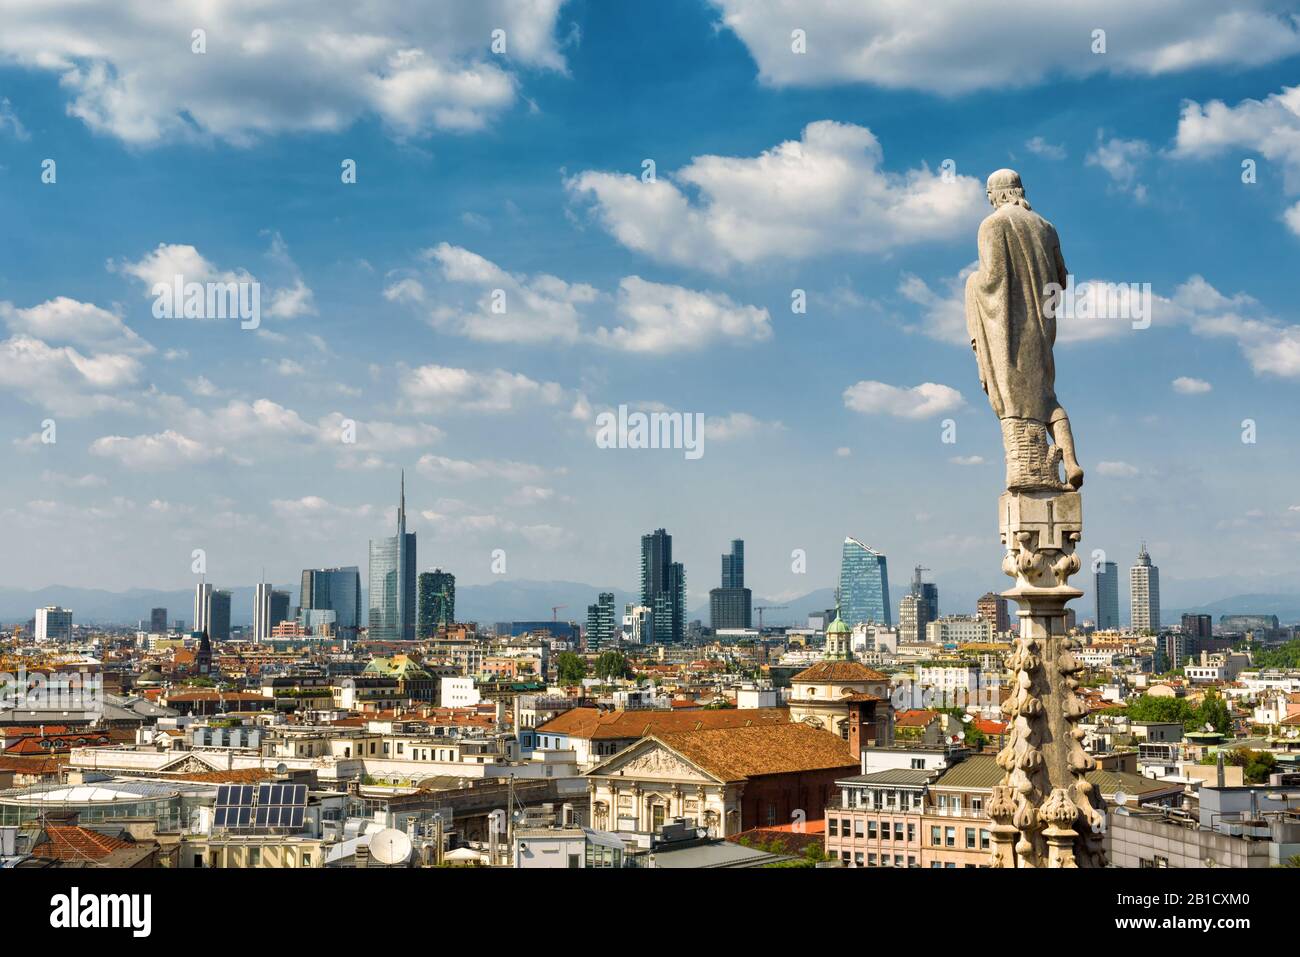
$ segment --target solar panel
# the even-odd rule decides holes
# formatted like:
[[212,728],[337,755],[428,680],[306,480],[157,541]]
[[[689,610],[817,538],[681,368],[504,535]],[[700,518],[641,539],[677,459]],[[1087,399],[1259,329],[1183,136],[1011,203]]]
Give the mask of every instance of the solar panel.
[[275,784],[266,783],[257,785],[219,785],[214,806],[214,828],[301,829],[304,824],[308,789],[306,785]]

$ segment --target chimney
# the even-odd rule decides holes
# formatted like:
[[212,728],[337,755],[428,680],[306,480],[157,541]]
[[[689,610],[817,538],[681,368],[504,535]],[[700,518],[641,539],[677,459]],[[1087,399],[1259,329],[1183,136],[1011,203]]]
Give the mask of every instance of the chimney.
[[1224,757],[1222,749],[1217,751],[1217,788],[1225,788],[1225,774]]

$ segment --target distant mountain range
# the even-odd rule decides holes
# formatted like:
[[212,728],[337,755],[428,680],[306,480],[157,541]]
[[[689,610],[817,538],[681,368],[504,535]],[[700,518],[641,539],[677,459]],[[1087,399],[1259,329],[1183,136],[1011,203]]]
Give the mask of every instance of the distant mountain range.
[[[566,581],[507,580],[483,585],[458,585],[456,596],[457,619],[485,623],[520,620],[551,620],[553,605],[558,620],[585,623],[587,605],[595,602],[600,591],[613,592],[619,613],[625,604],[639,600],[637,593],[616,587],[604,587]],[[35,607],[58,605],[72,609],[76,623],[133,625],[142,620],[148,621],[152,607],[167,607],[169,623],[180,617],[191,625],[193,613],[193,591],[136,589],[120,592],[56,585],[34,590],[0,588],[0,623],[24,623],[33,617]],[[1194,606],[1164,606],[1161,616],[1167,624],[1176,622],[1183,613],[1211,614],[1216,622],[1222,614],[1275,614],[1283,624],[1300,621],[1300,593],[1243,593]],[[758,626],[758,606],[768,606],[762,617],[764,625],[803,625],[809,614],[834,607],[834,589],[827,586],[790,599],[771,599],[754,596],[754,625]],[[232,587],[232,625],[251,625],[254,585]],[[709,608],[707,600],[688,611],[688,620],[709,621]],[[1079,618],[1091,617],[1091,597],[1079,602]],[[291,593],[291,606],[297,603],[298,585],[275,585]],[[949,607],[944,603],[944,614],[974,610]]]
[[[624,589],[564,581],[505,580],[483,585],[458,585],[456,593],[456,615],[459,620],[487,623],[500,621],[551,620],[554,606],[557,619],[585,623],[587,605],[595,602],[600,592],[612,592],[619,615],[626,603],[638,601],[638,594]],[[53,604],[73,609],[76,624],[133,625],[142,620],[148,622],[153,607],[167,607],[169,623],[179,618],[192,625],[194,591],[134,589],[123,592],[55,585],[35,590],[0,588],[0,623],[24,623],[32,618],[35,608]],[[788,606],[763,613],[763,624],[774,625],[803,624],[808,613],[833,606],[833,589],[825,587],[789,601],[754,598],[754,606]],[[228,587],[232,594],[231,624],[251,625],[254,585]],[[707,602],[688,612],[688,620],[697,618],[707,623],[710,611]],[[298,604],[298,585],[275,584],[275,588],[291,592],[290,606]]]

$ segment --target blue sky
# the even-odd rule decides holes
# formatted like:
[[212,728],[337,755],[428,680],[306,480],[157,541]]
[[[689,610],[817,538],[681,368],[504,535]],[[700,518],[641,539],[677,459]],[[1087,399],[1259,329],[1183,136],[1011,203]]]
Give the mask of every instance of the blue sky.
[[[582,2],[447,4],[414,19],[397,4],[282,3],[274,16],[251,3],[106,6],[93,18],[72,4],[0,3],[0,337],[0,426],[8,452],[0,578],[8,586],[184,587],[198,547],[216,584],[295,580],[304,565],[364,564],[367,538],[390,532],[401,467],[423,568],[441,565],[469,584],[493,581],[492,551],[504,549],[508,577],[634,585],[640,533],[665,525],[687,570],[693,607],[718,580],[718,557],[732,537],[746,538],[750,586],[764,596],[791,596],[833,584],[841,539],[849,533],[887,552],[898,592],[911,564],[926,564],[955,611],[1002,584],[993,504],[1001,486],[1001,444],[960,325],[959,275],[973,260],[986,174],[1008,164],[1020,170],[1032,204],[1059,227],[1066,261],[1078,278],[1150,284],[1156,301],[1150,329],[1112,321],[1061,329],[1056,378],[1086,468],[1084,545],[1127,567],[1145,538],[1175,604],[1297,587],[1296,393],[1300,378],[1295,267],[1300,238],[1300,32],[1294,4],[1171,2],[1149,11],[1110,1],[1049,11],[1014,2],[996,19],[957,3],[840,5],[773,0],[672,0],[654,7]],[[153,318],[151,282],[183,270],[190,278],[256,277],[263,295],[262,324]],[[595,415],[619,405],[705,414],[705,454],[596,448]],[[339,442],[340,419],[358,422],[356,444]],[[505,316],[487,308],[494,288],[506,292]],[[791,313],[793,289],[807,291],[807,314]],[[207,53],[191,52],[194,26],[206,29]],[[357,183],[339,181],[344,159],[357,161]],[[956,444],[941,442],[943,419],[956,421]],[[1258,441],[1242,443],[1242,420],[1255,420]],[[791,572],[793,550],[807,552],[807,572]],[[505,30],[506,53],[490,49],[492,29]],[[791,31],[804,30],[807,53],[791,51]],[[57,163],[57,182],[41,182],[43,160]],[[1244,159],[1256,161],[1256,183],[1241,182]],[[1106,30],[1106,53],[1093,53],[1093,29]],[[58,441],[39,440],[49,418]]]

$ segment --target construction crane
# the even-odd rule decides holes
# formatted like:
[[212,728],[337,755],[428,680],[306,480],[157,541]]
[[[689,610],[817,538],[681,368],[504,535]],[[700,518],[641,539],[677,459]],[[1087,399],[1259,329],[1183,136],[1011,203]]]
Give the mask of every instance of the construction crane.
[[922,573],[932,569],[922,566],[918,564],[914,569],[914,576],[912,586],[912,594],[918,596],[922,594]]
[[552,612],[553,616],[552,620],[554,624],[558,622],[558,610],[563,609],[569,606],[566,604],[559,604],[561,605],[552,606]]
[[755,606],[754,610],[758,612],[758,617],[759,621],[758,628],[761,634],[763,627],[763,612],[767,610],[779,610],[788,608],[788,606],[772,606]]

